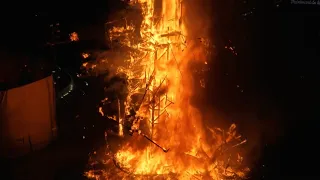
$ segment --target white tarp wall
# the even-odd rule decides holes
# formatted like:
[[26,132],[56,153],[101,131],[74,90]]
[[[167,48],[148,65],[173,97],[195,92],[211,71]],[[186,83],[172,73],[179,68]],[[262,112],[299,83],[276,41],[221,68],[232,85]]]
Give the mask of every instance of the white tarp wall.
[[50,76],[40,80],[17,88],[10,89],[6,91],[2,91],[0,96],[1,104],[0,110],[1,146],[0,155],[4,157],[14,157],[27,154],[32,151],[46,147],[56,136],[55,104],[55,99],[53,83],[53,77]]

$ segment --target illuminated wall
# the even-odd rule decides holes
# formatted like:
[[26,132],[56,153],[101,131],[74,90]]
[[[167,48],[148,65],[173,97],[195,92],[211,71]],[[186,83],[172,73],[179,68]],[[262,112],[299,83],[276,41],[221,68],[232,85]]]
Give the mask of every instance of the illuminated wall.
[[53,81],[53,77],[51,76],[17,88],[10,89],[6,91],[2,91],[0,112],[1,132],[1,148],[0,155],[6,157],[13,157],[23,155],[36,150],[46,147],[56,136],[55,104]]

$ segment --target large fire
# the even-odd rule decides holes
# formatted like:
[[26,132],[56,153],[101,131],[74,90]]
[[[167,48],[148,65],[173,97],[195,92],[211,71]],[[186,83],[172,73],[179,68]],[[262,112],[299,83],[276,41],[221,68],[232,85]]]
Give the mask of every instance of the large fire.
[[[118,114],[113,119],[118,122],[119,128],[117,134],[125,139],[123,145],[115,151],[110,150],[112,146],[108,142],[104,163],[105,169],[98,174],[94,168],[86,173],[87,177],[98,179],[182,179],[231,179],[244,178],[249,170],[243,164],[243,159],[236,148],[245,142],[236,132],[236,127],[233,123],[227,131],[217,128],[209,128],[204,124],[199,110],[192,106],[191,99],[195,94],[194,90],[197,82],[193,81],[193,72],[195,67],[190,67],[191,64],[207,64],[207,53],[206,44],[191,35],[192,27],[188,27],[185,22],[185,9],[183,3],[179,0],[157,0],[138,0],[129,2],[131,7],[142,14],[143,19],[138,28],[130,17],[124,20],[122,25],[111,28],[108,33],[114,49],[118,50],[125,65],[115,66],[116,74],[124,74],[127,80],[126,85],[125,99],[117,98],[118,108]],[[100,60],[94,68],[104,67],[102,64],[111,60],[106,58]],[[129,140],[125,138],[127,131],[132,135]],[[99,111],[103,116],[107,116],[100,106]],[[199,87],[205,87],[205,83],[201,79]],[[109,136],[106,132],[106,141]],[[102,102],[106,103],[107,99]]]

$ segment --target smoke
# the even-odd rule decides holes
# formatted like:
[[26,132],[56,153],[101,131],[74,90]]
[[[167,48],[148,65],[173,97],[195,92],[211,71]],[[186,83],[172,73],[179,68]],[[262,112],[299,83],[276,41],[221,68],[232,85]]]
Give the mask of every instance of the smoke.
[[186,26],[188,29],[188,35],[191,38],[206,37],[210,37],[212,34],[212,25],[213,19],[211,15],[212,7],[213,4],[212,1],[204,0],[184,0],[183,2],[182,0],[184,22]]
[[[256,92],[250,95],[250,91],[243,93],[236,91],[236,83],[233,87],[226,85],[230,79],[226,79],[226,77],[218,74],[222,72],[216,64],[220,61],[225,61],[224,57],[205,56],[204,49],[199,47],[204,45],[200,41],[195,39],[204,38],[208,38],[213,45],[220,38],[216,37],[216,27],[214,22],[218,22],[217,17],[213,17],[212,9],[218,4],[213,1],[201,0],[183,0],[183,12],[184,20],[188,34],[189,42],[186,42],[193,53],[193,58],[197,61],[189,61],[194,64],[189,64],[190,72],[199,71],[204,68],[203,61],[212,62],[208,64],[210,70],[200,75],[206,79],[205,91],[200,87],[199,78],[199,74],[194,74],[193,79],[192,100],[194,106],[199,109],[202,115],[204,126],[213,127],[220,127],[225,130],[234,122],[237,126],[237,130],[242,136],[248,140],[243,149],[246,161],[249,166],[253,165],[261,156],[261,148],[267,144],[276,140],[277,135],[281,135],[280,125],[276,122],[281,119],[281,115],[274,104],[260,93]],[[208,72],[213,70],[217,68],[219,72]],[[212,45],[210,51],[216,51]],[[226,89],[228,88],[234,88],[234,90]],[[236,77],[227,77],[231,79]],[[220,29],[219,31],[224,31]]]

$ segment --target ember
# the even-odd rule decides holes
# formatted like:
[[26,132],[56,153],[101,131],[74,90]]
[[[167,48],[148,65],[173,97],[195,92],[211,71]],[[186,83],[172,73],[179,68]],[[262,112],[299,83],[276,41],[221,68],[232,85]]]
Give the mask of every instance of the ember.
[[[125,74],[126,88],[119,90],[115,102],[118,108],[116,118],[112,118],[118,125],[118,133],[106,132],[105,137],[107,145],[107,150],[102,159],[98,154],[93,154],[90,158],[91,169],[86,174],[87,178],[100,179],[146,179],[150,178],[163,179],[243,179],[249,170],[243,163],[243,158],[235,148],[246,142],[236,133],[236,125],[232,124],[227,131],[217,128],[206,127],[202,122],[201,112],[191,105],[190,100],[193,95],[193,70],[190,70],[190,64],[198,63],[207,65],[207,60],[209,42],[203,38],[188,36],[192,29],[185,24],[185,9],[179,0],[162,0],[161,14],[155,15],[155,9],[159,9],[152,0],[138,0],[129,2],[132,9],[142,11],[143,21],[138,27],[133,17],[124,18],[123,26],[114,26],[108,33],[112,48],[120,53],[124,62],[121,66],[109,65],[117,69],[116,74]],[[108,134],[117,135],[123,139],[120,148],[115,146]],[[100,106],[98,112],[104,117],[110,116]],[[97,68],[110,61],[98,59]],[[201,78],[200,86],[205,88],[205,81]],[[86,62],[83,67],[88,67]],[[118,84],[118,88],[123,87]],[[133,136],[128,138],[128,134]],[[137,29],[141,32],[136,33]]]
[[78,34],[76,32],[72,32],[69,36],[70,40],[73,41],[78,41],[79,39]]
[[89,54],[87,53],[82,53],[82,57],[85,59],[89,57]]

